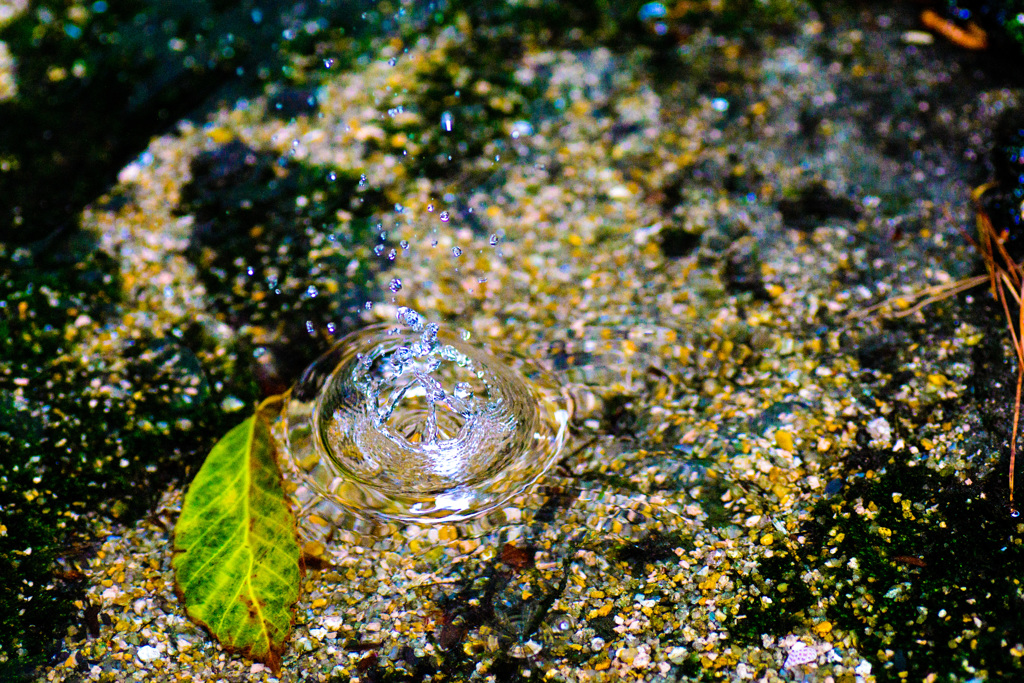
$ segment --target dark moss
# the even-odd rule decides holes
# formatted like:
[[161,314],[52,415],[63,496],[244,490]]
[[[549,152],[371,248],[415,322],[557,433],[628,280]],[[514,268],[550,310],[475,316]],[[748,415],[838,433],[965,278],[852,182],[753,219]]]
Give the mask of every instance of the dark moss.
[[[0,214],[0,241],[33,242],[59,229],[75,229],[77,212],[115,182],[117,173],[151,138],[185,115],[199,113],[219,98],[227,99],[259,89],[264,81],[294,75],[290,65],[298,54],[315,53],[317,40],[352,39],[369,25],[359,17],[364,3],[335,0],[313,3],[192,0],[171,3],[97,2],[75,15],[65,2],[45,0],[0,30],[0,39],[7,44],[17,62],[18,96],[0,104],[0,158],[13,165],[0,174],[0,191],[5,207]],[[342,50],[337,58],[355,58]]]
[[693,547],[693,540],[678,533],[665,534],[657,532],[651,532],[638,540],[625,544],[617,548],[614,556],[617,561],[625,563],[629,568],[630,573],[636,575],[645,574],[647,565],[677,559],[676,550],[681,549],[687,550]]
[[0,679],[16,679],[47,660],[56,637],[75,615],[74,600],[80,597],[80,566],[92,546],[82,524],[87,515],[109,515],[128,522],[145,514],[168,482],[181,479],[234,419],[220,411],[218,404],[229,395],[249,403],[254,397],[253,384],[234,361],[237,347],[218,359],[214,343],[198,329],[120,330],[121,341],[106,354],[83,358],[68,353],[78,325],[116,320],[120,285],[116,263],[84,240],[51,243],[45,253],[0,250],[0,449],[0,503],[7,529],[0,537],[0,645],[12,658],[0,664]]
[[[742,642],[757,645],[765,634],[775,637],[784,637],[806,621],[806,610],[814,604],[814,599],[801,575],[807,570],[804,561],[787,550],[780,548],[769,558],[762,558],[758,563],[757,574],[754,581],[759,588],[757,594],[750,595],[741,601],[738,616],[729,625],[730,632]],[[762,596],[769,598],[771,603],[762,602]],[[785,591],[779,589],[782,585],[786,586]]]
[[994,131],[993,148],[990,160],[994,176],[994,186],[982,195],[980,202],[982,209],[991,222],[996,234],[1005,236],[1004,246],[1012,259],[1018,262],[1024,255],[1024,108],[1015,108],[1004,113]]
[[839,496],[820,502],[814,511],[825,540],[819,556],[840,559],[830,571],[835,584],[828,617],[842,629],[861,634],[859,647],[866,652],[893,651],[902,653],[902,662],[892,660],[877,670],[880,680],[896,680],[902,667],[915,679],[923,679],[930,673],[967,679],[984,668],[992,679],[1009,680],[1021,675],[1021,659],[1010,654],[1009,647],[1024,640],[1024,603],[1014,570],[1023,560],[1017,523],[1009,517],[994,482],[959,483],[903,459],[891,461],[877,477],[853,479]]
[[[410,160],[410,171],[431,178],[457,178],[466,183],[467,164],[480,158],[488,144],[494,144],[500,152],[505,152],[506,124],[524,118],[529,120],[528,105],[539,94],[515,81],[515,73],[525,48],[525,35],[519,27],[498,21],[490,23],[493,18],[485,15],[476,19],[468,39],[454,47],[450,55],[424,65],[417,79],[421,85],[417,96],[387,104],[392,111],[399,104],[402,109],[420,114],[422,121],[410,127],[400,124],[390,115],[385,118],[385,129],[389,137],[400,132],[422,147],[416,157]],[[472,80],[465,83],[456,82],[462,75],[452,64],[473,64]],[[475,180],[482,182],[492,173],[484,172]]]
[[289,120],[297,116],[314,114],[318,109],[319,105],[315,91],[308,88],[286,87],[276,92],[268,101],[267,110],[268,114],[274,117]]
[[[195,222],[187,254],[197,264],[199,277],[207,289],[210,304],[232,327],[250,329],[262,355],[269,354],[273,357],[257,361],[266,388],[289,385],[315,357],[327,349],[333,337],[350,329],[360,306],[373,295],[365,286],[371,280],[369,255],[377,232],[370,217],[383,210],[380,192],[362,189],[358,172],[303,165],[266,151],[254,150],[236,141],[197,156],[192,163],[192,180],[184,187],[178,213],[193,215]],[[352,219],[343,223],[338,212],[350,213]],[[354,272],[349,268],[355,257],[358,266]],[[373,262],[387,264],[384,258]]]
[[686,230],[679,227],[670,227],[661,229],[659,236],[659,245],[663,254],[669,258],[677,258],[688,255],[700,245],[700,235]]
[[787,226],[803,230],[811,230],[830,220],[855,220],[859,214],[857,206],[848,198],[837,194],[831,190],[823,182],[812,182],[796,192],[794,196],[781,199],[777,205]]

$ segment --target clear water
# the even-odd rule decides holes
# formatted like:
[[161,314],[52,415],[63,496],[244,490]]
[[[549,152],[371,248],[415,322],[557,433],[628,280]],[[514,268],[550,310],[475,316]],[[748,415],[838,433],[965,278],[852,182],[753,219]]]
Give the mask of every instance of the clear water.
[[301,484],[295,494],[301,506],[303,524],[315,539],[336,529],[368,529],[394,522],[423,524],[469,522],[485,517],[529,489],[561,453],[573,405],[555,377],[529,361],[474,345],[407,308],[400,308],[398,325],[371,326],[346,337],[306,372],[287,407],[285,422],[286,466]]

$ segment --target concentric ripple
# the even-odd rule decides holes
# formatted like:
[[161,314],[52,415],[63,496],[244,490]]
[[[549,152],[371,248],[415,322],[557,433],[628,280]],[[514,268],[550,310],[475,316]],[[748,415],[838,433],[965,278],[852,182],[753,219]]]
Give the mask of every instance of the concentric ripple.
[[285,466],[300,484],[295,492],[304,524],[325,535],[331,527],[350,528],[381,522],[428,524],[460,522],[484,516],[528,489],[547,469],[561,449],[572,406],[555,378],[526,360],[480,348],[402,308],[399,313],[400,326],[374,326],[349,335],[308,369],[293,391],[285,413]]

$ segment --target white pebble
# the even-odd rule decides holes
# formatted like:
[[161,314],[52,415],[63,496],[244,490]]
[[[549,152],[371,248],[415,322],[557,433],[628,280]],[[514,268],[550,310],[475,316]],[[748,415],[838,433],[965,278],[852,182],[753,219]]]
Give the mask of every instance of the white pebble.
[[155,647],[147,645],[139,648],[137,652],[137,656],[140,661],[148,663],[161,657],[161,652]]

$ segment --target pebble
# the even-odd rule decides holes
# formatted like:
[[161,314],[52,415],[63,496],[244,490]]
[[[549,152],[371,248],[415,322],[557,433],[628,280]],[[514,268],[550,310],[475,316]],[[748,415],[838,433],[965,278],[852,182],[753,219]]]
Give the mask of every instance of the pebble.
[[162,657],[161,651],[155,647],[147,645],[138,648],[137,652],[137,656],[140,661],[147,663],[158,659]]

